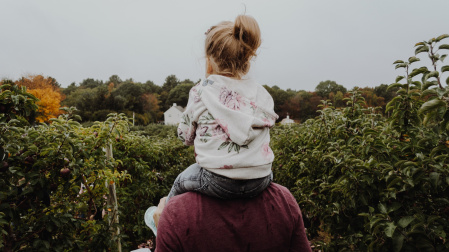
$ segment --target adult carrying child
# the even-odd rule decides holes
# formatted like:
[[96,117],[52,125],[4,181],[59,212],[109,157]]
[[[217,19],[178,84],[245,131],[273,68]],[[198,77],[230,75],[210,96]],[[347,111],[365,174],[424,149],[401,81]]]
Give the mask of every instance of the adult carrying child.
[[[269,130],[274,124],[278,117],[274,111],[274,103],[272,98],[263,86],[253,79],[245,77],[250,68],[250,63],[261,43],[261,33],[257,22],[253,17],[245,15],[239,15],[234,22],[225,21],[211,27],[206,33],[205,47],[206,63],[206,79],[200,82],[190,90],[188,103],[178,128],[178,137],[187,145],[194,145],[196,162],[178,175],[168,196],[168,201],[172,197],[189,191],[193,191],[221,199],[229,199],[252,198],[258,195],[269,186],[273,178],[271,168],[274,157],[273,153],[269,146],[270,140]],[[156,235],[156,229],[153,218],[154,207],[148,210],[145,219]]]

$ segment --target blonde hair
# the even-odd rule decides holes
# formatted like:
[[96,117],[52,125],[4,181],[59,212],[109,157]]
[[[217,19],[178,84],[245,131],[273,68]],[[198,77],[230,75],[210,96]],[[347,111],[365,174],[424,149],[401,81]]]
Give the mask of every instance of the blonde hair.
[[216,67],[216,73],[222,75],[229,75],[240,79],[244,75],[249,71],[251,57],[256,56],[256,52],[261,43],[261,34],[258,23],[253,17],[245,15],[238,15],[234,22],[226,21],[222,22],[217,25],[212,27],[206,32],[205,51],[206,56]]

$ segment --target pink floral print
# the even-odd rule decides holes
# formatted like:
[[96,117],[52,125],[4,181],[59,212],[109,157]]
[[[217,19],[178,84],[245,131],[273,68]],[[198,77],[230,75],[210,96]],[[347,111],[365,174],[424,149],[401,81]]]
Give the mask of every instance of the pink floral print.
[[271,127],[272,126],[272,122],[268,119],[267,118],[263,118],[264,126],[265,127]]
[[219,119],[215,119],[217,124],[213,130],[213,136],[216,137],[218,136],[219,137],[224,141],[229,141],[230,139],[228,132],[227,124],[221,123]]
[[194,103],[197,103],[201,101],[201,96],[202,90],[198,90],[195,85],[191,90],[192,91],[189,91],[193,93]]
[[229,140],[229,136],[227,134],[225,130],[221,125],[217,124],[215,128],[213,130],[213,136],[217,136],[221,138],[220,139],[224,141],[228,141]]
[[202,126],[199,131],[199,135],[201,136],[205,136],[207,132],[208,128],[207,126]]
[[194,102],[197,103],[201,101],[201,95],[202,91],[201,90],[197,91],[196,89],[192,89],[192,92],[193,90],[195,94],[194,97]]
[[234,91],[230,90],[225,87],[222,87],[221,90],[219,97],[220,98],[220,102],[226,106],[227,107],[233,110],[240,110],[240,107],[245,105],[245,103],[241,95]]
[[272,154],[272,151],[270,147],[269,148],[269,143],[265,143],[264,145],[263,143],[262,150],[262,155],[265,159],[269,159]]
[[185,136],[186,134],[185,143],[188,145],[193,145],[194,143],[195,136],[196,136],[194,131],[190,134],[189,132],[186,132]]
[[201,97],[197,95],[194,97],[194,102],[197,103],[201,101]]
[[251,109],[256,110],[257,108],[257,106],[254,101],[252,101],[250,102],[251,108]]

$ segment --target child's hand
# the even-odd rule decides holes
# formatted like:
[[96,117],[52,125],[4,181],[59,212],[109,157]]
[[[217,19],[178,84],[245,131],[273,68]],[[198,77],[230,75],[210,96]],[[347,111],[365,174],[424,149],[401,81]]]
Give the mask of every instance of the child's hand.
[[163,210],[165,206],[167,197],[162,197],[164,198],[161,198],[157,208],[154,213],[153,218],[157,229],[159,221],[159,220]]

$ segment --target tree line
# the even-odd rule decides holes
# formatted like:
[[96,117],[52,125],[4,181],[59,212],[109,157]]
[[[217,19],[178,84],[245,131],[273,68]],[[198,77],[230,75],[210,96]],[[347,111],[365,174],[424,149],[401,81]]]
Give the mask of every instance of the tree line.
[[[115,112],[123,113],[130,117],[135,116],[135,123],[140,126],[158,122],[163,120],[163,113],[175,103],[180,106],[185,107],[188,101],[189,91],[199,81],[193,81],[189,79],[181,80],[174,75],[167,76],[163,84],[158,85],[151,81],[141,82],[136,82],[132,78],[123,80],[117,75],[113,75],[106,81],[88,78],[77,84],[73,82],[68,87],[64,88],[53,78],[40,75],[22,77],[14,83],[20,86],[25,86],[31,94],[35,95],[40,100],[38,104],[39,108],[36,119],[42,123],[56,117],[62,112],[58,108],[65,106],[78,108],[77,113],[82,117],[83,121],[101,121],[106,119],[108,114]],[[342,85],[330,80],[319,82],[314,91],[296,90],[288,89],[284,90],[277,86],[263,85],[272,96],[275,104],[275,111],[281,120],[287,116],[299,122],[316,117],[318,108],[322,100],[326,100],[328,105],[338,108],[347,106],[345,100],[349,95],[348,90]],[[365,100],[367,107],[381,107],[383,112],[387,103],[396,96],[396,89],[387,90],[388,84],[380,84],[379,86],[362,88],[356,87],[362,95]]]

